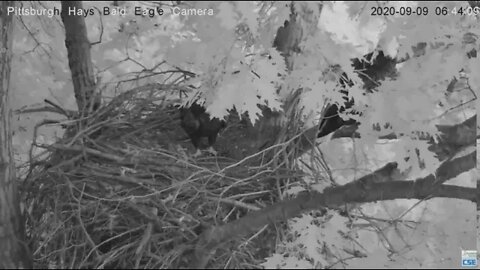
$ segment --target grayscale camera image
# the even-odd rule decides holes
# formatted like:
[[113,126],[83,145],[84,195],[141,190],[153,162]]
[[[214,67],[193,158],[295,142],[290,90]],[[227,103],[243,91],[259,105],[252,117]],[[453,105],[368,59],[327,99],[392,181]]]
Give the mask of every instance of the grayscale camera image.
[[2,1],[0,9],[0,268],[91,269],[439,269],[477,268],[477,247],[480,243],[477,158],[480,79],[480,1]]

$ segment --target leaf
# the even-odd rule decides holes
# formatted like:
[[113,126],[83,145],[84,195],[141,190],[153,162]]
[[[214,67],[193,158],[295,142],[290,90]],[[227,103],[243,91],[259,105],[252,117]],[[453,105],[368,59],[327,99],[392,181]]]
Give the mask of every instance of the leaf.
[[226,2],[222,2],[218,7],[219,11],[217,15],[217,17],[220,21],[221,26],[227,29],[232,30],[233,30],[238,23],[238,20],[235,19],[234,6],[230,3]]
[[357,51],[360,55],[364,55],[374,50],[378,44],[380,35],[385,30],[385,24],[383,19],[379,17],[373,17],[366,12],[362,12],[360,20],[358,20],[351,18],[347,11],[346,4],[342,2],[336,2],[332,3],[326,3],[323,8],[319,23],[323,29],[332,34],[332,37],[335,42],[339,44],[351,44],[353,49]]
[[242,2],[236,2],[237,8],[239,12],[241,15],[241,20],[246,22],[246,23],[249,27],[249,29],[253,36],[257,36],[258,32],[258,14],[259,13],[255,12],[256,7],[253,3],[255,2],[244,1],[246,2],[240,1]]

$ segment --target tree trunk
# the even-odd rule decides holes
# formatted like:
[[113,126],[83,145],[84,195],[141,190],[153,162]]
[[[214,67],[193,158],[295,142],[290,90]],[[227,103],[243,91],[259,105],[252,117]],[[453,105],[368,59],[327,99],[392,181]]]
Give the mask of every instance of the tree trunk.
[[12,143],[12,135],[10,123],[11,113],[9,106],[10,66],[12,55],[13,14],[7,14],[7,8],[16,6],[13,1],[5,1],[0,4],[0,78],[1,85],[0,86],[0,268],[31,268],[31,255],[25,245],[25,235],[24,222],[20,211],[18,191],[16,186],[15,167],[13,158]]
[[90,49],[91,45],[88,39],[85,22],[83,14],[76,13],[83,8],[81,1],[61,1],[62,7],[61,17],[65,27],[66,36],[65,43],[67,49],[69,65],[71,72],[75,96],[80,114],[81,116],[99,108],[101,100],[99,93],[95,92],[96,88],[95,79],[93,72],[93,67],[91,59]]

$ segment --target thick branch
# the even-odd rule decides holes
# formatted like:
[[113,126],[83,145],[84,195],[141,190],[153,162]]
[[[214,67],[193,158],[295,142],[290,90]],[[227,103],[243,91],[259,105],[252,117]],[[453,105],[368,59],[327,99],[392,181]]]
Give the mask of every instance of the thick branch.
[[442,163],[435,173],[413,181],[402,181],[398,171],[396,163],[390,163],[375,172],[343,186],[326,188],[323,193],[311,192],[305,192],[293,199],[283,201],[259,211],[253,212],[246,216],[223,226],[210,228],[201,235],[196,250],[197,260],[194,265],[201,268],[205,267],[209,256],[218,246],[235,237],[240,237],[248,233],[254,232],[267,224],[289,219],[310,210],[326,208],[335,208],[346,203],[363,203],[383,200],[406,199],[415,199],[424,200],[436,197],[444,197],[468,200],[476,203],[477,189],[442,184],[447,180],[453,178],[466,171],[475,168],[476,162],[476,150],[468,154]]
[[81,1],[61,1],[62,7],[61,17],[65,27],[65,35],[66,33],[65,44],[67,49],[69,66],[71,70],[75,96],[79,110],[82,113],[90,109],[90,105],[94,110],[100,106],[100,96],[95,93],[95,82],[91,58],[90,49],[91,46],[87,34],[84,17],[82,15],[78,15],[75,11],[83,8]]

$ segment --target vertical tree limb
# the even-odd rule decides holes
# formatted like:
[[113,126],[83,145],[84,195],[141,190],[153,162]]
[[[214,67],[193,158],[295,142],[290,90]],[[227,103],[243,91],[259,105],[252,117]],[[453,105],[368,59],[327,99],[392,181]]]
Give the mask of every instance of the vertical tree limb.
[[3,1],[0,5],[0,108],[0,268],[32,268],[31,255],[25,243],[25,233],[24,222],[20,210],[18,190],[16,185],[15,166],[13,156],[11,122],[11,112],[9,104],[9,95],[13,34],[13,14],[7,14],[7,9],[15,6],[14,1]]
[[78,11],[83,9],[81,1],[61,1],[62,6],[61,17],[65,27],[66,36],[65,43],[68,53],[68,59],[71,72],[75,95],[80,115],[85,115],[90,109],[95,110],[100,106],[101,99],[99,93],[95,93],[95,79],[91,57],[90,49],[91,45],[88,39],[85,21],[83,14],[77,15]]

